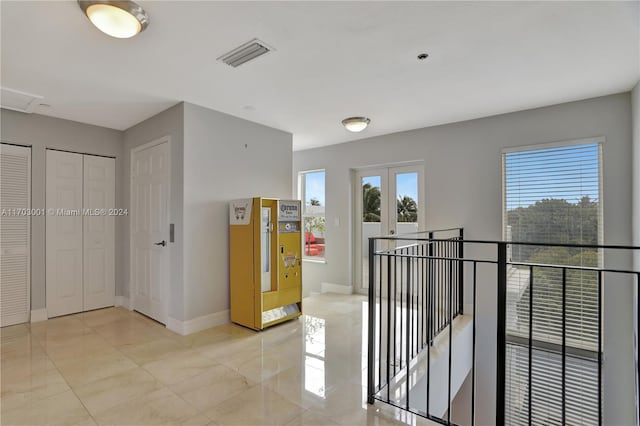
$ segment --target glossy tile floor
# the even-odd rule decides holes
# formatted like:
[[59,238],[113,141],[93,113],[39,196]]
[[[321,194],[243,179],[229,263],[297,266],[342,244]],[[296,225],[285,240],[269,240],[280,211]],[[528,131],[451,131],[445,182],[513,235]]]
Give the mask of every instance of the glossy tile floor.
[[210,329],[188,336],[178,335],[142,315],[120,308],[111,308],[58,318],[38,323],[1,328],[1,373],[0,424],[6,425],[247,425],[427,425],[431,423],[381,403],[371,406],[365,404],[366,366],[366,304],[364,297],[324,294],[305,299],[301,318],[258,333],[231,324]]

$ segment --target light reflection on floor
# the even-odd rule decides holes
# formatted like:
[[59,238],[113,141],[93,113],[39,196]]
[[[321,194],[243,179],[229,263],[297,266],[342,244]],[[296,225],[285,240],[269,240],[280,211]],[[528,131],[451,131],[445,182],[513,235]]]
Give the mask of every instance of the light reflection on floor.
[[120,308],[111,308],[53,319],[45,322],[7,327],[1,330],[2,377],[1,388],[1,417],[3,425],[86,424],[128,424],[254,425],[267,424],[296,425],[389,425],[393,424],[426,425],[430,422],[381,403],[366,405],[367,353],[367,303],[363,296],[323,294],[304,299],[302,317],[259,333],[231,324],[210,329],[188,336],[180,336],[139,314]]

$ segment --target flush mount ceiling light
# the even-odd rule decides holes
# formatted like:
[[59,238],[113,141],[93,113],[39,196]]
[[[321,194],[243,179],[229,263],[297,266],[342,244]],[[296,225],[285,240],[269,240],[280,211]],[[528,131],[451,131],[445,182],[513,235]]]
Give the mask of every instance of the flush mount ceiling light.
[[144,30],[148,25],[149,21],[148,16],[142,7],[132,1],[78,0],[78,4],[89,19],[98,29],[110,36],[117,38],[129,38],[134,36]]
[[370,119],[365,117],[350,117],[343,120],[342,119],[342,123],[346,129],[352,132],[360,132],[364,130],[370,123]]

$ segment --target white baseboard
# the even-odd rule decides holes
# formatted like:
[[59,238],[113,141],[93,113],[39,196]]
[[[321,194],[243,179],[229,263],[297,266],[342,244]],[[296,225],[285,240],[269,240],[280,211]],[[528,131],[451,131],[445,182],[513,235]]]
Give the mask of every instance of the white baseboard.
[[128,298],[124,296],[115,296],[115,306],[118,307],[123,307],[127,309],[132,310],[130,305],[129,298]]
[[32,323],[44,321],[48,319],[47,312],[46,308],[41,309],[31,310],[30,318],[30,322]]
[[202,316],[186,321],[182,321],[169,317],[167,324],[168,329],[182,335],[186,335],[217,326],[229,323],[229,310],[222,311]]
[[348,286],[330,283],[322,282],[321,285],[321,293],[330,293],[345,294],[349,295],[353,294],[353,286]]
[[181,335],[185,335],[184,331],[182,330],[184,329],[183,322],[170,317],[168,317],[166,328],[170,330]]

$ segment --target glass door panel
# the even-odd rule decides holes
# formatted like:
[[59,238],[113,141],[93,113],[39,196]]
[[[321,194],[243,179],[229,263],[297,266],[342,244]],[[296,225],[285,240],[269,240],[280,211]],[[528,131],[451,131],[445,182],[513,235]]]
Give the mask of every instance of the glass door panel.
[[390,215],[392,215],[396,234],[404,234],[418,232],[419,228],[419,177],[417,172],[398,172],[394,172],[395,177],[394,181],[395,185],[392,189],[394,192],[394,198],[395,202],[391,209]]
[[362,283],[363,288],[367,288],[368,284],[368,244],[369,238],[384,234],[387,227],[382,221],[383,217],[381,207],[382,175],[370,175],[368,176],[361,176],[360,181],[361,186],[360,215],[360,236],[359,240],[361,245],[360,256]]

